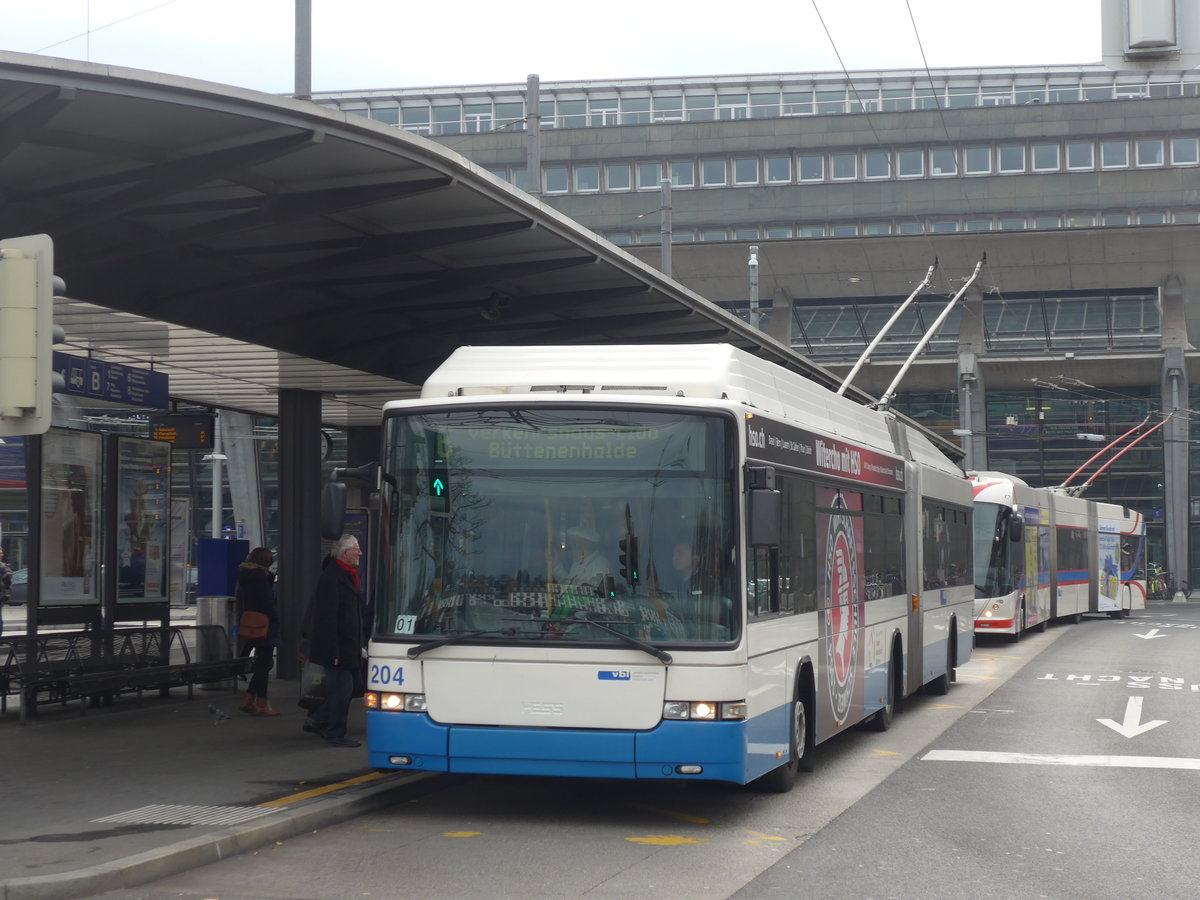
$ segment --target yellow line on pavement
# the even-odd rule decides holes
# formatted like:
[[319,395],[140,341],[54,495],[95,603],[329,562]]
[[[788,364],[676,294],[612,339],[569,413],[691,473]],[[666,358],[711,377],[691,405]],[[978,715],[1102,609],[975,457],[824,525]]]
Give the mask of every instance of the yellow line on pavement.
[[385,777],[392,773],[372,772],[361,776],[344,781],[316,788],[279,798],[275,800],[257,804],[258,807],[271,808],[284,806],[353,786],[373,781]]

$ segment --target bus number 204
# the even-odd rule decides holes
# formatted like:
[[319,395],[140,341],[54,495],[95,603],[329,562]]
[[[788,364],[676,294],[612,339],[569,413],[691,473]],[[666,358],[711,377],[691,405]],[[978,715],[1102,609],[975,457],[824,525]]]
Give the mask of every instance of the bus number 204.
[[387,665],[371,664],[370,669],[370,684],[387,686],[390,685],[402,685],[404,682],[403,667],[392,667]]

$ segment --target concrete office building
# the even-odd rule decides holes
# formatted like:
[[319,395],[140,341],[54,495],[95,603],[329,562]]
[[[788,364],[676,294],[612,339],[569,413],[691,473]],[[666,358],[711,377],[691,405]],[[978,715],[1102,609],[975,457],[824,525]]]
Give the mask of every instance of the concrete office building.
[[[314,100],[441,141],[500,178],[529,191],[531,162],[542,171],[532,183],[545,202],[669,273],[705,297],[750,317],[768,332],[836,372],[847,372],[898,305],[938,262],[928,287],[874,351],[854,382],[877,397],[886,392],[918,339],[978,266],[978,276],[899,385],[892,405],[963,442],[967,467],[1008,469],[1036,484],[1059,484],[1100,447],[1145,420],[1147,429],[1175,410],[1167,424],[1124,454],[1090,485],[1086,496],[1125,503],[1148,514],[1152,557],[1187,578],[1200,563],[1189,525],[1200,520],[1200,457],[1189,411],[1200,404],[1200,190],[1200,6],[1168,0],[1104,0],[1102,61],[1075,66],[800,73],[462,86],[321,93]],[[1071,482],[1084,482],[1106,457]]]

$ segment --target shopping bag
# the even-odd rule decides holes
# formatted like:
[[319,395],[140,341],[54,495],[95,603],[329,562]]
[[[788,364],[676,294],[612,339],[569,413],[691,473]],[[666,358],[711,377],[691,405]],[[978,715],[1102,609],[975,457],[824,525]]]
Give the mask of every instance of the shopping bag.
[[300,685],[300,696],[297,704],[302,708],[311,711],[317,709],[325,700],[325,674],[324,667],[309,660],[302,661]]

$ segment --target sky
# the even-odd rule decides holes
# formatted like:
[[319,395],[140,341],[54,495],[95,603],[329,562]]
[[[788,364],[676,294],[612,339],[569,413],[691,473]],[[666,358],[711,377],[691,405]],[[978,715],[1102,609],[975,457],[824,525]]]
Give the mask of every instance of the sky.
[[[1100,61],[1100,0],[762,0],[752,4],[717,4],[704,0],[590,4],[561,0],[520,0],[516,3],[470,0],[449,4],[395,0],[313,0],[313,90],[318,91],[523,82],[533,72],[545,81],[877,69],[958,67],[1088,63]],[[0,0],[0,49],[150,70],[275,93],[294,90],[294,0]]]

